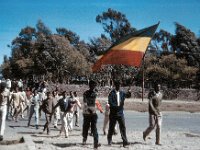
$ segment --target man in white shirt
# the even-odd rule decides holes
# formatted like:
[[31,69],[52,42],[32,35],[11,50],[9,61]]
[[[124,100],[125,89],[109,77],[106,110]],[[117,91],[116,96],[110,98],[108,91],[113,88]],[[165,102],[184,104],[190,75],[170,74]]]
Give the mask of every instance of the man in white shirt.
[[3,139],[4,132],[5,128],[5,123],[7,111],[7,105],[9,97],[9,91],[10,90],[6,89],[6,84],[2,82],[1,84],[0,82],[0,141],[4,140]]
[[114,129],[117,121],[119,123],[119,127],[121,135],[123,142],[123,147],[127,147],[129,144],[126,134],[125,118],[124,115],[124,103],[126,95],[125,92],[120,89],[121,84],[120,81],[116,80],[114,83],[115,89],[112,90],[109,94],[108,99],[108,103],[110,107],[109,122],[109,128],[107,137],[108,143],[108,145],[111,145],[112,143],[112,137],[114,133]]

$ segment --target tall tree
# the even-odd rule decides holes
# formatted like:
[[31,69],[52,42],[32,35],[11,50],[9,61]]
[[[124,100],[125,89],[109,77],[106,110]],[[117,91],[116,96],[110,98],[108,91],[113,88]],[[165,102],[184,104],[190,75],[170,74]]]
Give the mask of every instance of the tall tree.
[[104,11],[101,15],[97,15],[96,20],[96,22],[102,24],[104,31],[109,34],[110,37],[112,42],[114,42],[121,37],[122,37],[127,34],[136,30],[135,28],[131,27],[131,25],[125,15],[120,12],[117,11],[110,8],[105,12]]
[[95,38],[90,39],[90,46],[91,50],[95,55],[99,56],[105,53],[107,50],[111,45],[111,40],[104,35],[102,33],[101,37]]
[[26,75],[31,73],[31,67],[33,66],[32,57],[33,50],[32,48],[35,42],[36,37],[36,33],[35,28],[28,26],[22,29],[21,30],[19,34],[12,42],[11,48],[11,52],[10,64],[12,75],[18,77],[18,78],[22,78],[22,76],[26,76]]
[[58,34],[64,36],[66,38],[67,38],[71,45],[75,47],[79,52],[85,56],[88,60],[89,62],[91,59],[90,52],[90,48],[88,44],[81,40],[80,41],[80,37],[74,32],[65,28],[57,28],[56,30]]
[[198,40],[193,32],[192,32],[188,29],[182,25],[178,23],[175,23],[176,27],[176,33],[174,37],[172,39],[172,45],[173,49],[177,52],[178,55],[186,58],[188,62],[189,65],[193,66],[200,67],[200,45],[198,44]]
[[145,60],[145,73],[147,78],[152,81],[155,80],[159,80],[163,83],[167,84],[169,87],[173,87],[173,88],[181,86],[182,82],[186,82],[190,84],[191,85],[192,84],[191,81],[194,81],[198,69],[196,67],[188,66],[187,63],[186,59],[182,58],[177,58],[177,56],[173,54],[169,54],[171,55],[163,55],[159,58],[155,57],[147,57]]
[[156,48],[157,51],[161,51],[167,53],[168,53],[172,50],[171,47],[171,42],[172,34],[162,29],[160,31],[155,33],[155,35],[154,35],[151,43],[154,48]]
[[50,72],[54,74],[56,76],[61,78],[64,77],[64,73],[68,72],[71,75],[77,74],[78,75],[85,75],[89,73],[90,72],[89,67],[89,63],[88,63],[83,55],[71,45],[69,41],[65,37],[58,35],[52,35],[48,36],[41,36],[37,41],[35,49],[36,50],[35,59],[35,63],[37,68],[42,68],[41,73],[46,73]]
[[38,21],[36,25],[37,32],[38,34],[51,35],[52,33],[50,29],[41,21],[43,20],[38,20]]
[[32,49],[30,48],[34,45],[36,32],[35,28],[28,26],[22,29],[21,30],[19,34],[12,42],[11,50],[11,54],[14,59],[17,59],[21,57],[28,58],[32,57],[30,56]]
[[75,46],[76,45],[79,43],[80,39],[80,37],[74,32],[65,28],[56,28],[56,30],[58,34],[63,36],[68,39],[71,44]]

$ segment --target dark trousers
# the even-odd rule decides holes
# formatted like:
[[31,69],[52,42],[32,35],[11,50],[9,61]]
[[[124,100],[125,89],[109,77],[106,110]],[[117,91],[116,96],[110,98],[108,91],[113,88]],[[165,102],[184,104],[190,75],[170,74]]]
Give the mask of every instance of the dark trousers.
[[47,134],[49,134],[50,130],[49,129],[49,125],[51,121],[51,115],[50,114],[46,114],[45,112],[46,123],[45,123],[43,131],[45,131],[47,128]]
[[109,118],[109,128],[107,137],[108,141],[108,143],[111,143],[112,141],[112,136],[113,136],[116,123],[117,122],[118,122],[121,135],[123,141],[123,145],[129,144],[128,143],[127,137],[126,135],[126,131],[125,120],[124,115],[120,116],[114,115],[110,115]]
[[92,114],[94,115],[83,115],[83,130],[82,135],[83,137],[83,141],[86,141],[87,140],[88,132],[89,129],[91,124],[91,130],[93,134],[94,141],[94,145],[97,145],[98,143],[98,134],[96,125],[97,123],[97,114]]

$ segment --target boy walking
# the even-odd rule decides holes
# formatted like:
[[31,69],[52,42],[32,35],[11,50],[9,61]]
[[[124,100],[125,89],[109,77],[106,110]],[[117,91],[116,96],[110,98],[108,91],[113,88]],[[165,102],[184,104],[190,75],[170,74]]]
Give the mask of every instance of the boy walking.
[[162,119],[162,115],[160,111],[160,108],[159,108],[161,104],[162,96],[163,96],[161,92],[160,91],[160,85],[156,83],[154,85],[154,90],[150,92],[148,96],[149,100],[149,126],[143,133],[143,138],[145,142],[146,140],[146,138],[155,127],[156,127],[156,141],[155,143],[156,145],[160,145],[160,137],[161,131]]
[[95,81],[91,80],[89,83],[89,90],[85,91],[83,95],[83,100],[84,104],[83,111],[83,129],[82,133],[83,139],[83,145],[87,144],[86,143],[87,138],[88,134],[88,130],[89,130],[91,124],[91,130],[93,134],[94,142],[94,148],[97,149],[99,148],[97,147],[102,146],[99,144],[98,137],[99,139],[97,128],[97,117],[95,105],[97,94],[95,91],[96,83]]

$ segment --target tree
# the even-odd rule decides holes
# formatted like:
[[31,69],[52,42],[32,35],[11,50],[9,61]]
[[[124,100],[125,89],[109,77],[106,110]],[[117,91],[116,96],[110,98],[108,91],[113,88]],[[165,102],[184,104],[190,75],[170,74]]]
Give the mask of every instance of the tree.
[[35,43],[36,36],[36,32],[35,28],[28,26],[22,29],[21,30],[18,36],[12,41],[11,50],[11,57],[9,61],[11,62],[9,62],[11,69],[10,67],[10,72],[12,75],[13,76],[20,78],[23,76],[26,76],[26,74],[30,74],[31,72],[31,68],[33,64],[31,59],[33,51],[33,49],[32,48]]
[[[109,36],[109,38],[102,34],[101,37],[95,39],[95,38],[90,41],[91,43],[91,47],[93,52],[98,56],[103,54],[107,51],[110,46],[120,38],[130,33],[135,31],[136,29],[132,27],[125,15],[120,12],[117,11],[110,8],[105,12],[104,12],[96,17],[96,22],[102,24],[104,30]],[[130,78],[132,67],[128,67],[123,65],[116,66],[118,65],[106,65],[108,66],[103,68],[105,74],[102,73],[101,75],[102,77],[109,76],[106,74],[111,74],[109,75],[113,77],[114,76],[118,78],[124,79],[128,77],[124,75],[128,73]],[[120,69],[120,73],[119,71]]]
[[161,51],[162,49],[162,52],[167,53],[168,53],[172,50],[171,47],[171,42],[172,34],[170,34],[170,33],[166,31],[161,29],[160,31],[155,33],[155,35],[154,35],[152,40],[151,43],[154,48],[156,48],[157,51]]
[[36,23],[37,34],[51,35],[52,33],[50,29],[41,21],[43,20],[38,20],[37,25]]
[[74,32],[65,28],[56,28],[56,30],[58,34],[63,36],[69,40],[70,44],[74,45],[74,46],[78,44],[80,40],[80,37]]
[[112,42],[114,42],[118,39],[122,37],[127,34],[136,30],[135,28],[131,27],[131,25],[125,15],[120,12],[117,11],[110,8],[105,12],[104,11],[101,15],[97,15],[96,20],[96,22],[102,24],[104,31],[109,34],[110,37]]
[[12,42],[11,50],[11,54],[13,59],[18,59],[22,57],[26,58],[30,58],[31,57],[31,53],[32,49],[31,48],[34,44],[36,36],[36,32],[35,28],[28,26],[22,29],[21,30],[18,37],[15,38]]
[[171,41],[173,49],[176,51],[178,56],[186,58],[187,61],[190,66],[193,66],[200,67],[200,45],[198,44],[198,40],[195,35],[195,34],[185,27],[184,26],[177,23],[175,23],[176,27],[176,33],[174,37],[173,35],[172,41]]
[[88,44],[83,41],[81,41],[79,36],[74,32],[65,28],[57,28],[56,30],[58,34],[63,36],[68,39],[68,40],[72,46],[73,46],[82,54],[86,57],[88,61],[91,61],[90,48]]
[[105,53],[111,45],[111,40],[104,35],[101,35],[101,37],[90,39],[90,48],[91,52],[95,54],[97,56],[99,56]]
[[182,83],[185,82],[189,83],[189,85],[193,84],[190,82],[195,80],[196,74],[198,70],[196,67],[189,66],[187,65],[187,61],[183,58],[177,58],[176,55],[172,54],[169,55],[164,55],[159,58],[157,57],[147,57],[145,60],[145,73],[147,78],[151,81],[158,80],[170,87],[176,88],[182,86]]
[[6,55],[5,54],[3,64],[1,66],[2,72],[2,76],[3,74],[4,78],[8,78],[12,77],[11,70],[11,68],[10,61]]
[[55,77],[59,78],[63,78],[66,72],[71,74],[71,76],[76,74],[77,75],[86,75],[90,72],[89,67],[90,69],[90,65],[85,58],[75,47],[71,46],[70,42],[65,37],[58,35],[52,35],[48,36],[42,36],[38,38],[36,43],[35,50],[36,52],[34,56],[34,61],[37,69],[38,68],[42,68],[40,69],[41,73],[50,73],[54,74]]

